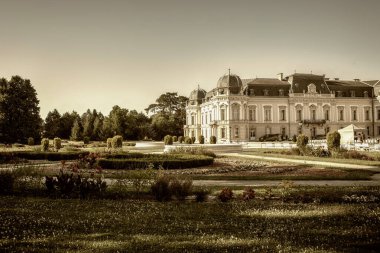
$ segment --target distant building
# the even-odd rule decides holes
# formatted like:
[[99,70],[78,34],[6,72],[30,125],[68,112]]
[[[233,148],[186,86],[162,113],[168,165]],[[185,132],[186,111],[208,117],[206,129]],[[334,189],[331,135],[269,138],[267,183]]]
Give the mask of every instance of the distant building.
[[366,129],[363,133],[365,138],[380,136],[380,104],[376,97],[380,94],[380,80],[374,80],[370,81],[329,79],[322,75],[296,73],[285,77],[280,73],[277,78],[265,78],[243,79],[236,75],[230,74],[222,76],[218,81],[216,87],[208,92],[199,87],[191,92],[186,110],[187,116],[184,128],[185,136],[197,137],[202,134],[208,142],[211,136],[216,136],[219,143],[228,142],[245,142],[262,140],[289,139],[293,136],[302,133],[313,139],[324,138],[328,132],[340,129],[350,124]]

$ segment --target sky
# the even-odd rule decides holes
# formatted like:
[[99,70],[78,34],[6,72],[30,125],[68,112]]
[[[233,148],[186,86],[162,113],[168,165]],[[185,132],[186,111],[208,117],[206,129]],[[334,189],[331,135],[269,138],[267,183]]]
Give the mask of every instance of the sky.
[[321,74],[331,78],[372,80],[380,78],[380,1],[375,0],[216,0],[54,0],[0,0],[0,76],[8,79],[15,74],[30,79],[37,92],[43,118],[56,107],[61,113],[74,110],[82,114],[89,108],[108,114],[114,105],[142,111],[164,92],[176,92],[187,97],[197,85],[206,90],[214,88],[220,76],[228,73],[228,68],[242,78],[274,77],[281,72],[289,75],[295,72]]

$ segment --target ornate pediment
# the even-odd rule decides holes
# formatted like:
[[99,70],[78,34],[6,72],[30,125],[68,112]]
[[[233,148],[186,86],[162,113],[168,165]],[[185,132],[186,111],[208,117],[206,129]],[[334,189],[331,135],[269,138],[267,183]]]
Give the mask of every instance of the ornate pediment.
[[316,90],[316,85],[315,85],[312,83],[307,86],[308,88],[308,94],[316,94],[317,93]]

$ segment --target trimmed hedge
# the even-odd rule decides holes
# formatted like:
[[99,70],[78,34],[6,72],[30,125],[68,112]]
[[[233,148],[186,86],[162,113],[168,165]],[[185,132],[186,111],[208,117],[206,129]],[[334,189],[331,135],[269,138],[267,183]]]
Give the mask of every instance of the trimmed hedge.
[[207,166],[213,164],[214,158],[206,156],[200,155],[169,155],[147,154],[142,154],[142,157],[119,159],[114,158],[110,159],[99,159],[98,164],[101,168],[106,169],[143,169],[147,168],[149,164],[153,164],[153,167],[157,169],[161,166],[165,169],[178,169],[198,167],[203,166]]
[[6,157],[10,159],[11,160],[15,158],[21,159],[34,160],[46,160],[53,161],[70,160],[74,160],[78,159],[82,156],[87,155],[90,153],[86,151],[74,152],[34,152],[22,151],[16,152],[18,151],[14,152],[0,152],[0,157],[4,158]]

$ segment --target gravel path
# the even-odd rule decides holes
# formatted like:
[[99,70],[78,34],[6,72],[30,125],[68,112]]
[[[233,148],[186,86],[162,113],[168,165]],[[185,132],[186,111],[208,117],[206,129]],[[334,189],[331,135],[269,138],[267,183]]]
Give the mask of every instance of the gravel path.
[[334,167],[342,168],[355,169],[364,169],[373,171],[380,172],[380,167],[378,166],[359,165],[353,164],[338,163],[332,162],[317,161],[307,160],[302,160],[285,158],[275,157],[265,156],[251,155],[236,153],[225,153],[221,155],[232,157],[251,158],[266,160],[271,161],[277,161],[300,164],[321,165],[321,166]]

